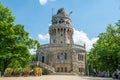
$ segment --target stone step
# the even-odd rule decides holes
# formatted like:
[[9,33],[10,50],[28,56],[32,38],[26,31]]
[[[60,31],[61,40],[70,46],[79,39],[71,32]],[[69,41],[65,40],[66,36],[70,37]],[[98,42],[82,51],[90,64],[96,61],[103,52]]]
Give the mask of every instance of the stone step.
[[67,72],[55,72],[57,73],[52,73],[49,75],[76,75],[78,74],[74,73],[69,72],[71,73]]

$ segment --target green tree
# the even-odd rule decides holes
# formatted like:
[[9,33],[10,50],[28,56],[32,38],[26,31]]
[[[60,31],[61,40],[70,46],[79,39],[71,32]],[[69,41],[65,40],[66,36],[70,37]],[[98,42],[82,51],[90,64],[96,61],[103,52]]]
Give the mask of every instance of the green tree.
[[36,54],[32,54],[32,62],[36,61]]
[[6,68],[6,67],[8,63],[7,58],[8,58],[12,56],[11,50],[13,46],[12,44],[14,43],[13,38],[14,40],[14,29],[13,31],[14,24],[13,24],[15,17],[11,16],[11,12],[10,12],[9,8],[5,7],[1,4],[0,5],[0,66],[1,64],[0,69],[3,70]]
[[25,31],[24,27],[25,26],[20,24],[14,25],[14,23],[15,17],[13,16],[12,15],[9,8],[5,7],[1,4],[0,5],[0,70],[3,71],[8,67],[15,68],[21,67],[25,67],[29,65],[30,65],[31,61],[32,58],[30,53],[29,50],[30,49],[32,48],[36,48],[40,46],[39,42],[30,38],[29,35],[29,33]]
[[118,21],[115,26],[111,25],[108,25],[106,31],[106,32],[99,34],[99,40],[96,42],[88,55],[88,63],[90,71],[92,72],[92,69],[95,68],[98,70],[108,70],[112,72],[116,69],[119,68],[120,68],[120,61],[119,63],[120,59],[120,24],[119,26],[120,22],[120,21]]

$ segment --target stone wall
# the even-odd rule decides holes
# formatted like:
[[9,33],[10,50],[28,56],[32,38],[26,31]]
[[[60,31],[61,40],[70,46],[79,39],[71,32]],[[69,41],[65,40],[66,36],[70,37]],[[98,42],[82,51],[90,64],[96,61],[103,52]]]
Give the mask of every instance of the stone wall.
[[[85,53],[86,55],[85,50],[75,47],[74,48],[69,46],[65,47],[64,46],[62,47],[58,45],[57,47],[47,47],[43,49],[41,46],[41,48],[42,50],[39,49],[39,57],[38,55],[39,59],[38,60],[42,61],[42,56],[45,56],[45,60],[44,60],[45,62],[43,63],[45,63],[53,67],[54,67],[56,72],[73,72],[79,74],[85,74]],[[66,57],[65,55],[66,53]]]

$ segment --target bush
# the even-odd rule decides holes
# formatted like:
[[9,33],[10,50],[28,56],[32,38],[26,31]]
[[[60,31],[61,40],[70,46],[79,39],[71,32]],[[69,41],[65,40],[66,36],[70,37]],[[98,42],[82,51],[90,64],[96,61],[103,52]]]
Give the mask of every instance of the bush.
[[36,67],[34,69],[34,75],[37,76],[38,76],[38,73],[39,69],[40,68]]
[[12,74],[13,70],[12,68],[6,68],[5,71],[6,74]]
[[23,68],[24,75],[25,74],[29,74],[30,72],[30,68]]
[[12,75],[13,69],[11,68],[6,68],[5,71],[5,75],[6,77],[10,77]]
[[42,68],[36,67],[34,69],[34,75],[37,76],[41,76],[42,74]]
[[42,74],[42,68],[39,68],[39,70],[38,75],[41,76]]
[[22,71],[22,68],[15,68],[14,70],[14,74],[17,75],[21,75]]

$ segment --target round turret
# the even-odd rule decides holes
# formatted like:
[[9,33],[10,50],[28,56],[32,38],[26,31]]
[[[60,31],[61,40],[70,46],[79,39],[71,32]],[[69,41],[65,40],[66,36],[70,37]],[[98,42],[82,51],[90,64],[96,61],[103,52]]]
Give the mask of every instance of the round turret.
[[50,44],[73,44],[73,28],[70,23],[71,21],[70,17],[66,14],[64,8],[62,8],[58,10],[57,15],[56,13],[53,17],[52,15],[52,24],[49,28],[50,42]]

